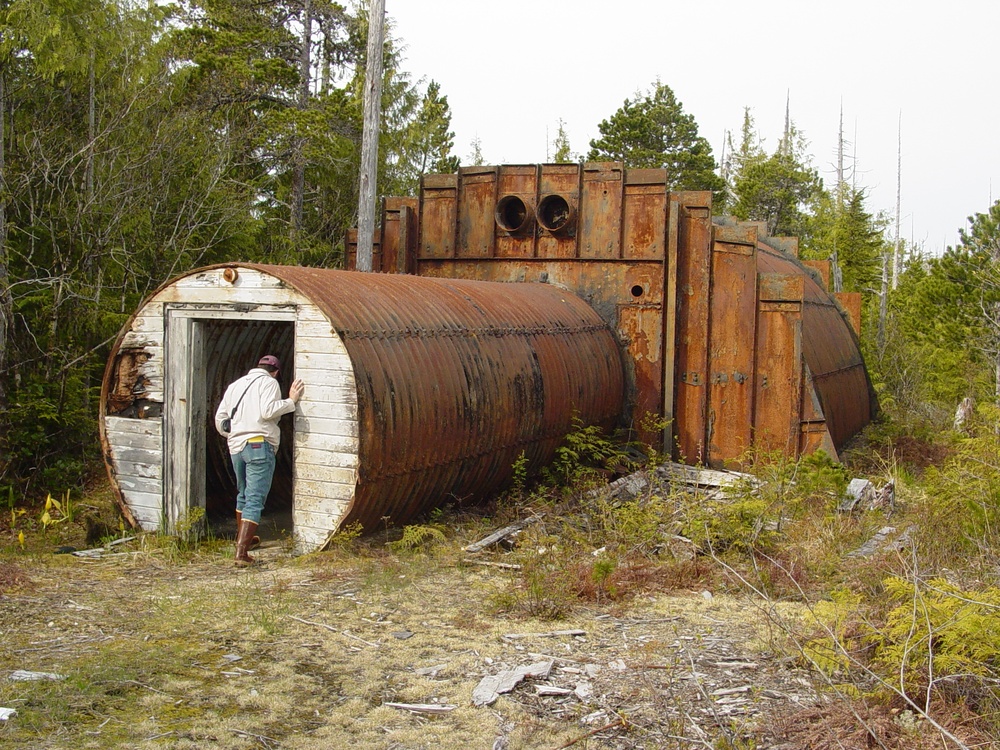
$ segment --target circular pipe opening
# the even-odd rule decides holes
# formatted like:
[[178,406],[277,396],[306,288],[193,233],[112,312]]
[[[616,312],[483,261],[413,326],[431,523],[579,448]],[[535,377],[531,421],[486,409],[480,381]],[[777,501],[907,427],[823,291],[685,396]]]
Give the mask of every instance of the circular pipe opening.
[[644,292],[644,288],[640,285],[633,285],[630,290],[633,297],[637,298],[642,296]]
[[506,195],[498,201],[495,211],[495,219],[498,226],[505,231],[515,233],[528,231],[533,217],[531,209],[522,199],[515,195]]
[[564,196],[554,194],[543,197],[538,206],[538,221],[541,226],[548,231],[554,233],[567,230],[571,227],[574,216],[572,208]]

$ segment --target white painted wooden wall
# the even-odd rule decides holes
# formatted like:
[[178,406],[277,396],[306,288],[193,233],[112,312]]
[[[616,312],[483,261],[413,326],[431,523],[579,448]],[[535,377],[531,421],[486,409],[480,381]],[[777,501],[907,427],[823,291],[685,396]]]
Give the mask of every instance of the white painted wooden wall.
[[[152,298],[139,310],[119,349],[142,348],[150,357],[139,370],[148,380],[147,391],[142,397],[162,404],[165,392],[164,379],[171,370],[164,367],[164,323],[167,308],[216,306],[223,311],[237,305],[294,308],[295,335],[294,375],[307,385],[294,417],[293,534],[297,551],[306,552],[321,548],[336,530],[350,507],[357,481],[359,443],[355,378],[347,351],[325,314],[311,301],[273,276],[252,269],[238,268],[238,277],[232,285],[223,278],[223,269],[215,269],[180,278]],[[164,521],[164,426],[161,418],[144,419],[107,416],[104,423],[115,475],[127,506],[143,529],[160,530]]]

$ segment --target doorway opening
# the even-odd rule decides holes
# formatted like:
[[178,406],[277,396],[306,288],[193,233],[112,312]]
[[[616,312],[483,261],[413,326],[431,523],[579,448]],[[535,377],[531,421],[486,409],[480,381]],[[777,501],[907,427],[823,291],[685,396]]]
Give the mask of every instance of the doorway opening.
[[[295,310],[286,308],[241,310],[229,308],[195,310],[187,307],[167,310],[167,394],[168,412],[165,506],[168,525],[179,531],[194,527],[188,519],[196,519],[197,532],[234,539],[236,532],[235,512],[236,484],[226,439],[215,432],[214,414],[228,385],[247,373],[266,354],[274,354],[282,363],[279,382],[283,396],[294,379]],[[281,438],[272,485],[258,531],[263,540],[290,536],[293,530],[293,414],[287,414],[280,421]]]

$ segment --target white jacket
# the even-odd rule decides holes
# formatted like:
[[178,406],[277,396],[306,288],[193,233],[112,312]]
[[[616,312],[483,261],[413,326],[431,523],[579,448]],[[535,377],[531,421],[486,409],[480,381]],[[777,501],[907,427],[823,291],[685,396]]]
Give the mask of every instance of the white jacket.
[[[262,437],[277,450],[280,442],[279,418],[284,414],[294,412],[296,403],[290,399],[282,399],[279,382],[262,368],[254,368],[241,378],[229,385],[215,414],[215,426],[220,435],[227,437],[228,447],[231,454],[236,454],[243,450],[248,440],[253,437]],[[227,435],[222,430],[222,422],[227,418],[232,418],[231,432]],[[235,416],[231,414],[239,401]]]

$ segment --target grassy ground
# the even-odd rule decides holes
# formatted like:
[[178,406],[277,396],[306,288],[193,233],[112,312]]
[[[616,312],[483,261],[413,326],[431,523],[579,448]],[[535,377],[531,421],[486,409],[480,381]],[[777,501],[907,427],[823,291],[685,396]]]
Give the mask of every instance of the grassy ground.
[[[844,516],[824,510],[822,481],[804,496],[805,475],[799,472],[794,494],[773,473],[767,486],[722,500],[653,484],[636,495],[618,499],[578,493],[519,495],[484,515],[444,514],[400,533],[342,540],[327,552],[293,558],[279,539],[258,552],[264,564],[246,571],[233,568],[231,542],[217,539],[189,545],[171,537],[140,535],[91,559],[53,552],[61,546],[91,547],[120,534],[106,488],[93,490],[72,510],[72,522],[54,507],[43,525],[41,509],[11,514],[0,528],[0,703],[17,714],[0,723],[0,746],[34,748],[596,748],[709,748],[713,750],[998,747],[980,679],[957,693],[882,684],[864,619],[881,612],[878,633],[889,634],[891,605],[863,606],[843,592],[876,591],[887,577],[911,571],[914,549],[887,549],[867,559],[849,554],[888,522],[901,528],[929,516],[915,490],[890,518],[882,511]],[[549,665],[544,676],[527,678],[486,705],[475,705],[472,695],[485,677],[538,663]],[[516,517],[536,517],[511,546],[470,554],[463,548]],[[17,669],[54,675],[55,679],[14,680]],[[903,647],[915,655],[922,643],[917,629]],[[931,626],[934,637],[950,635],[949,623]],[[830,467],[811,467],[814,480]]]

